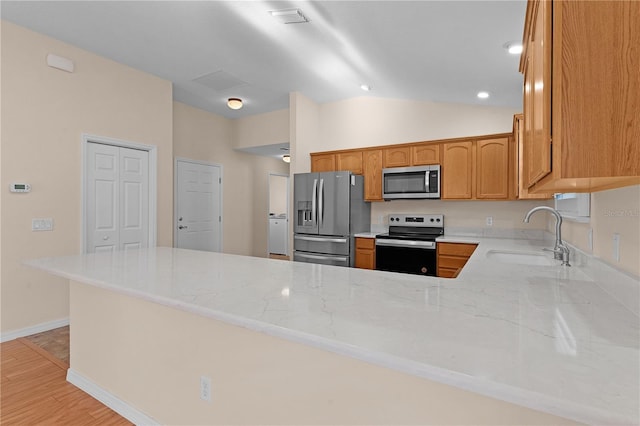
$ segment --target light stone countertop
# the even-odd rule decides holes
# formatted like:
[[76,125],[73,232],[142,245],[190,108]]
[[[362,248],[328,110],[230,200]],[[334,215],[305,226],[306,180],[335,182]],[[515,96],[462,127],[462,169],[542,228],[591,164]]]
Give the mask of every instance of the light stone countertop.
[[538,266],[503,263],[486,256],[491,250],[538,251],[547,243],[533,240],[455,237],[455,241],[480,243],[457,279],[447,279],[161,247],[125,253],[83,255],[30,260],[25,264],[67,278],[346,355],[542,411],[593,424],[639,424],[639,320],[636,314],[612,297],[580,267]]
[[358,233],[354,234],[354,237],[359,238],[375,238],[376,236],[377,235],[381,233],[382,232],[375,233],[377,232],[361,232],[363,233]]

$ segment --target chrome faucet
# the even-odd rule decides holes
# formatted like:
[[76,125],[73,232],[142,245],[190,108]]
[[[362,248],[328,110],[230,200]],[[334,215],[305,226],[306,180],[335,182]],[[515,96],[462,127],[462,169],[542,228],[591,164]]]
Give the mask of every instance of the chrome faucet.
[[530,218],[533,213],[544,210],[548,211],[554,215],[556,219],[555,234],[556,237],[554,249],[542,249],[548,251],[552,251],[556,260],[562,260],[562,266],[571,266],[569,260],[570,250],[562,240],[561,233],[562,218],[558,211],[548,206],[539,206],[530,210],[526,215],[524,219],[524,223],[529,223]]

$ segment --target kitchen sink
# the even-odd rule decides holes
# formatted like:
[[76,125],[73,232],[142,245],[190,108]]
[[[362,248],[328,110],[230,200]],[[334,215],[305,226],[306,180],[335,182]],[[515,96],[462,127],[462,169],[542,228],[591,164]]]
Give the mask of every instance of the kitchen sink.
[[538,252],[524,251],[494,250],[489,250],[486,254],[487,258],[504,263],[526,265],[551,266],[555,264],[553,260],[543,253]]

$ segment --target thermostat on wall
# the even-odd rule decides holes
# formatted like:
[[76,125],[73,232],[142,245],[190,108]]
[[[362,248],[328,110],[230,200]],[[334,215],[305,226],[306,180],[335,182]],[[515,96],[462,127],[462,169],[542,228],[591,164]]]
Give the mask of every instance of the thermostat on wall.
[[30,184],[24,183],[12,183],[10,186],[10,190],[11,192],[24,193],[30,192],[31,188]]

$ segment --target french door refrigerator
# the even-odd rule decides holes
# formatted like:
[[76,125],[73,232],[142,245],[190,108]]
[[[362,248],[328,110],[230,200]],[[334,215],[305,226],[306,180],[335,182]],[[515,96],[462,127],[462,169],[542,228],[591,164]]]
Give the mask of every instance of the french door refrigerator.
[[370,203],[364,200],[364,178],[347,171],[294,174],[294,261],[342,266],[353,266],[355,262],[355,244],[354,233],[370,231]]

